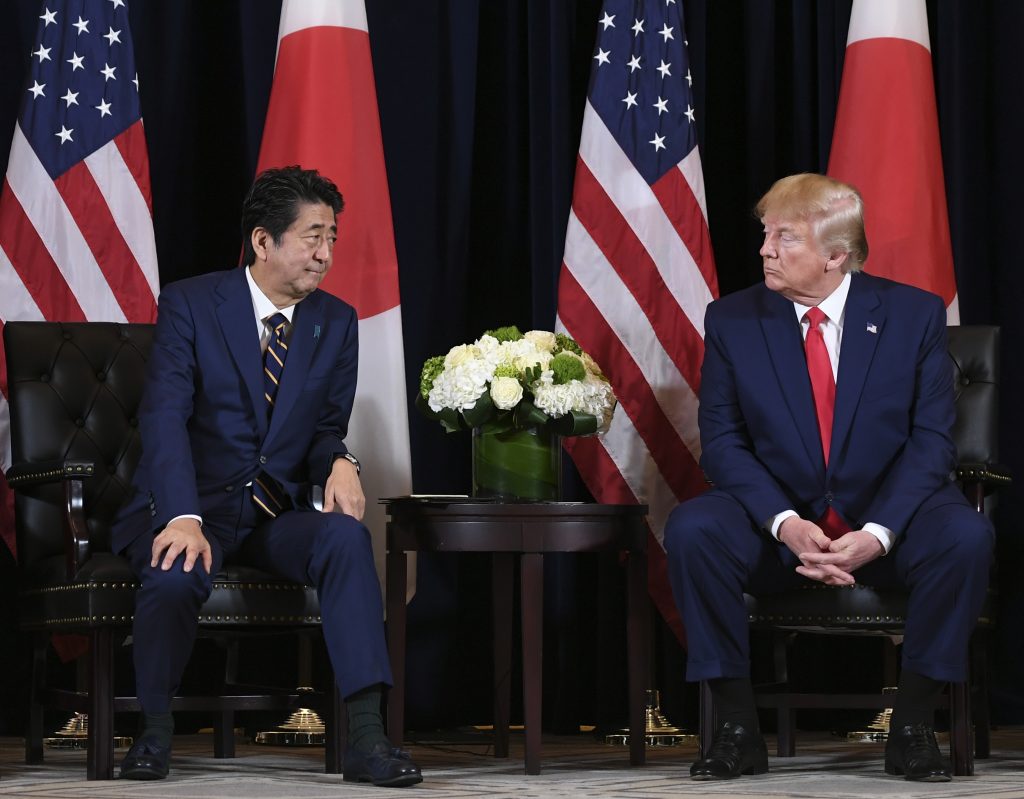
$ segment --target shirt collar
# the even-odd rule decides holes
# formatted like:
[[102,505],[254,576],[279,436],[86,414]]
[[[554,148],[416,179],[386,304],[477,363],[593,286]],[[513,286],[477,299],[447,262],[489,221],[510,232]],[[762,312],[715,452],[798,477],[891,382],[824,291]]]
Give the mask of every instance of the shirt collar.
[[[817,306],[829,320],[841,328],[843,323],[846,303],[851,283],[851,273],[847,272],[836,289]],[[793,302],[798,321],[802,321],[804,316],[811,306],[803,305],[797,302]]]
[[250,266],[245,266],[245,273],[251,296],[256,319],[262,321],[276,313],[281,313],[291,324],[296,304],[291,305],[285,308],[278,308],[261,290],[251,275]]

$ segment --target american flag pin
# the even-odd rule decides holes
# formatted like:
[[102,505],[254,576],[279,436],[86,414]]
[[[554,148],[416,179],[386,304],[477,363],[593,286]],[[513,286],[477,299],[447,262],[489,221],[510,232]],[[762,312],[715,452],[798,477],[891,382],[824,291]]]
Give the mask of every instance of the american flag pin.
[[319,324],[315,324],[314,327],[314,340],[318,340],[320,336],[320,333],[321,329]]
[[877,334],[877,328],[876,324],[872,323],[868,323],[866,327],[866,331],[872,334]]

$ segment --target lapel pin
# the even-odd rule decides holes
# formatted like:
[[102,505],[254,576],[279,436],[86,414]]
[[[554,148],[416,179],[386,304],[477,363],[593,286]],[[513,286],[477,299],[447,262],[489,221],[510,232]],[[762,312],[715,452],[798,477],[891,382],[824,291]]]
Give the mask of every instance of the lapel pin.
[[314,327],[314,340],[316,341],[319,339],[320,335],[321,328],[319,324],[315,324]]
[[866,327],[866,332],[873,334],[877,334],[877,328],[876,324],[872,323],[868,323]]

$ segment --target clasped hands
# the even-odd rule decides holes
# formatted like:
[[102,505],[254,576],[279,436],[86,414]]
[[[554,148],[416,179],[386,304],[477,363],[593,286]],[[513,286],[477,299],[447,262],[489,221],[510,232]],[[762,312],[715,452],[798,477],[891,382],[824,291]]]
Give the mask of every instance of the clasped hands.
[[851,585],[855,583],[853,573],[862,566],[882,555],[884,551],[882,544],[874,535],[863,530],[851,531],[832,541],[815,522],[792,516],[784,520],[778,531],[778,539],[800,558],[801,565],[796,568],[797,573],[828,585]]
[[[183,571],[190,572],[199,558],[208,574],[212,568],[212,551],[197,519],[189,517],[179,517],[174,519],[154,538],[152,548],[151,567],[169,570],[178,556],[184,553]],[[365,499],[356,467],[346,459],[338,459],[334,463],[325,485],[324,493],[323,512],[340,512],[361,520],[365,510]]]

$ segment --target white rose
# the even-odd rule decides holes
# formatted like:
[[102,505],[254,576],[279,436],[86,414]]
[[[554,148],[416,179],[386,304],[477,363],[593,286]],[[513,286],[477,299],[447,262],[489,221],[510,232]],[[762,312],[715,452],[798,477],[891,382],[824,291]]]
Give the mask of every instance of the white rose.
[[538,349],[547,352],[551,352],[554,348],[556,344],[556,338],[553,332],[538,330],[533,330],[524,334],[524,338],[532,343]]
[[473,345],[457,345],[450,350],[445,358],[445,368],[453,368],[477,359],[481,356],[479,349]]
[[523,397],[523,389],[519,381],[511,377],[503,376],[493,379],[490,388],[490,395],[496,407],[502,410],[508,410],[516,406]]

